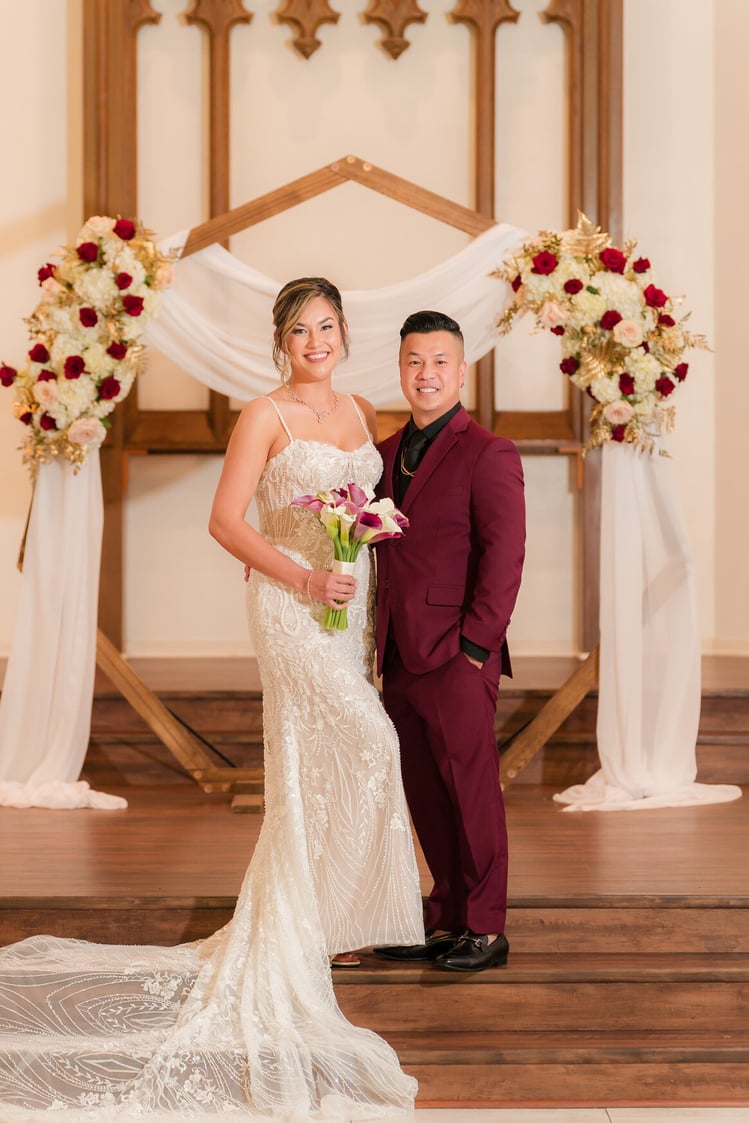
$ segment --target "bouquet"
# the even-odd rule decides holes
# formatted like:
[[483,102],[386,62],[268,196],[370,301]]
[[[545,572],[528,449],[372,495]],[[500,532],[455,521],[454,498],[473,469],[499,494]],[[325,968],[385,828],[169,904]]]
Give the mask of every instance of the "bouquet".
[[155,315],[160,291],[172,281],[171,261],[158,250],[149,232],[128,219],[95,216],[88,219],[73,246],[64,247],[57,256],[59,261],[45,263],[37,273],[42,292],[39,304],[27,321],[32,344],[24,367],[20,371],[4,363],[0,368],[0,383],[15,390],[14,414],[27,429],[22,446],[25,460],[35,474],[39,464],[61,454],[79,470],[90,449],[99,448],[110,425],[108,414],[126,397],[143,362],[144,348],[140,342],[145,323]]
[[[291,505],[307,508],[322,522],[333,544],[334,555],[333,572],[353,574],[356,559],[362,547],[389,538],[400,537],[409,524],[408,519],[396,508],[390,499],[376,500],[373,490],[351,483],[345,487],[296,498]],[[347,607],[336,609],[328,607],[323,620],[324,627],[336,630],[345,630],[348,626]]]
[[675,307],[681,300],[671,298],[653,282],[649,259],[636,253],[636,241],[626,241],[623,250],[612,244],[610,238],[580,213],[576,228],[560,233],[542,231],[493,274],[509,281],[516,298],[497,324],[503,334],[509,331],[516,315],[531,312],[538,327],[559,335],[562,347],[561,371],[595,401],[590,418],[592,431],[584,452],[609,440],[628,443],[652,452],[655,435],[673,428],[675,411],[668,399],[687,376],[688,366],[683,357],[686,348],[709,348],[704,336],[689,334],[684,325],[689,316],[675,317]]

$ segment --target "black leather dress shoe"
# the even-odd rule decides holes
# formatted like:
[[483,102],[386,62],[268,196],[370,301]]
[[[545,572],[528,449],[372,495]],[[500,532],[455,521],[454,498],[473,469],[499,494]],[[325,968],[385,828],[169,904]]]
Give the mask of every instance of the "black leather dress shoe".
[[443,969],[461,971],[478,971],[494,966],[504,965],[507,961],[509,950],[509,944],[504,934],[500,934],[490,943],[487,935],[478,935],[467,930],[454,946],[436,959],[435,966]]
[[420,945],[399,945],[374,947],[373,952],[378,956],[389,959],[408,962],[433,961],[439,956],[449,953],[463,937],[460,933],[449,933],[438,935],[433,935],[427,931],[425,943]]

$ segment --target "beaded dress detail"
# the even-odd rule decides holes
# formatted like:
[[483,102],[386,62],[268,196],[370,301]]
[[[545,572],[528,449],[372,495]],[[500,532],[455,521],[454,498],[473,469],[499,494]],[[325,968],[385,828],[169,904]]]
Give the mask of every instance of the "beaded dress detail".
[[[420,943],[424,937],[418,876],[401,780],[397,739],[369,676],[373,643],[370,606],[369,551],[364,547],[356,563],[357,592],[349,605],[349,629],[329,632],[321,626],[325,607],[254,571],[248,583],[248,615],[262,677],[265,754],[265,817],[231,923],[206,941],[172,948],[109,946],[42,935],[0,950],[0,1119],[7,1123],[59,1120],[63,1123],[106,1123],[123,1120],[206,1123],[228,1120],[340,1120],[390,1117],[412,1109],[417,1083],[401,1071],[396,1055],[380,1037],[347,1021],[336,1004],[328,956],[377,943]],[[295,497],[354,482],[373,487],[383,467],[370,438],[353,451],[291,437],[288,445],[266,465],[256,493],[261,531],[267,539],[307,567],[329,567],[333,549],[324,528],[308,510],[289,506]]]

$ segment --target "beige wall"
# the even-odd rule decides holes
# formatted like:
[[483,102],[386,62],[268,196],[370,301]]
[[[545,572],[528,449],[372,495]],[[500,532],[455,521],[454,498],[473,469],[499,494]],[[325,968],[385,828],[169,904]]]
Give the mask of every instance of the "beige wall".
[[749,655],[749,521],[746,496],[749,477],[749,444],[746,427],[749,416],[749,382],[747,358],[744,268],[749,256],[749,230],[746,219],[749,196],[749,151],[746,140],[749,109],[749,77],[744,48],[749,39],[749,6],[741,0],[722,0],[716,6],[715,31],[715,223],[716,396],[715,493],[715,636],[719,648]]
[[[749,597],[743,577],[747,540],[728,487],[747,460],[740,405],[749,394],[741,374],[740,312],[730,291],[741,255],[740,205],[747,177],[746,158],[735,141],[749,81],[731,54],[733,42],[745,40],[749,15],[740,0],[625,0],[625,230],[653,260],[661,287],[687,293],[695,327],[713,338],[717,353],[694,355],[688,382],[678,396],[674,464],[697,561],[705,650],[749,652]],[[320,30],[324,46],[306,63],[286,45],[290,32],[270,19],[278,0],[255,0],[253,23],[234,32],[232,203],[242,202],[351,151],[466,204],[470,201],[469,156],[464,126],[470,114],[468,34],[445,20],[454,0],[423,0],[430,20],[409,29],[412,46],[397,64],[375,46],[379,32],[359,22],[360,0],[339,0],[340,22]],[[35,272],[50,250],[77,227],[80,132],[77,34],[79,1],[26,0],[23,5],[1,3],[5,46],[6,113],[2,136],[5,173],[0,182],[0,357],[18,363],[27,345],[22,320],[36,301]],[[204,528],[220,461],[214,457],[132,458],[126,517],[126,648],[131,655],[248,653],[239,567],[208,538]],[[414,275],[461,246],[462,236],[351,184],[235,239],[234,251],[280,281],[305,271],[328,272],[344,287],[369,287]],[[546,0],[514,0],[524,17],[498,37],[498,210],[503,218],[530,229],[562,222],[563,46],[561,31],[538,20]],[[161,235],[192,224],[203,216],[203,124],[198,81],[203,60],[200,32],[178,22],[185,0],[154,0],[163,23],[143,29],[140,58],[140,216]],[[530,558],[511,637],[518,653],[567,653],[577,651],[576,502],[566,463],[552,458],[526,458]],[[9,648],[18,587],[14,566],[30,489],[16,449],[18,424],[9,417],[10,392],[0,392],[0,656]],[[509,408],[558,405],[562,391],[551,340],[517,336],[503,344],[499,398]],[[140,387],[141,401],[152,408],[202,403],[204,389],[155,358]],[[30,83],[27,55],[34,45],[34,81]],[[714,379],[723,391],[716,405]]]

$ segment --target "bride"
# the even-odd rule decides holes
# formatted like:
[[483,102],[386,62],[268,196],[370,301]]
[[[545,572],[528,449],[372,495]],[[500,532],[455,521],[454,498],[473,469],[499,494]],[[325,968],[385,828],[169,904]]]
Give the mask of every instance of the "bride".
[[[414,944],[424,940],[418,876],[403,793],[396,736],[370,680],[372,641],[368,550],[360,551],[354,577],[330,572],[332,546],[322,524],[292,499],[350,483],[373,487],[383,468],[373,442],[375,414],[368,402],[333,391],[331,375],[349,346],[339,290],[322,278],[303,278],[285,285],[274,304],[274,357],[283,377],[277,390],[244,406],[229,444],[210,519],[210,533],[249,568],[248,614],[263,685],[266,807],[263,826],[230,924],[206,941],[173,948],[108,946],[40,936],[0,950],[0,1119],[8,1123],[52,1118],[77,1123],[137,1119],[163,1120],[366,1119],[411,1110],[417,1087],[383,1039],[346,1021],[335,1001],[329,959],[375,943]],[[326,606],[348,605],[349,629],[330,632],[321,626]],[[260,532],[244,518],[252,498],[257,499]]]

